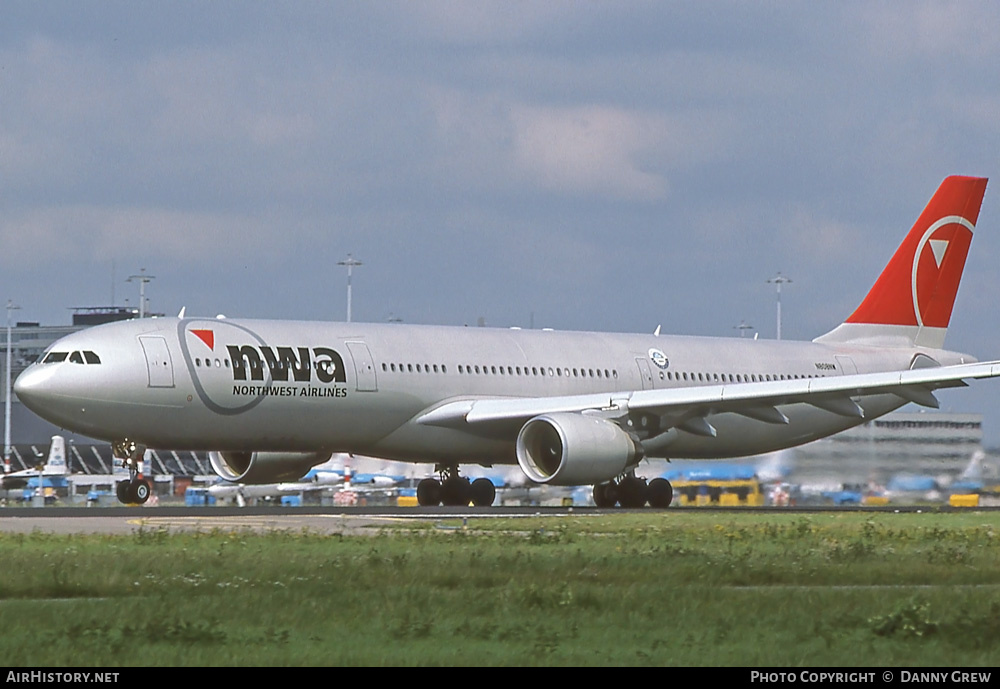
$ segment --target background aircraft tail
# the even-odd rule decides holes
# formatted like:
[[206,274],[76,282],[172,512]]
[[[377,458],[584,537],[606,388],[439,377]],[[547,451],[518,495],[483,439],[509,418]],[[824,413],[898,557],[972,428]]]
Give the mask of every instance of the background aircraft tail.
[[51,443],[46,463],[43,469],[44,475],[63,475],[67,473],[65,453],[65,440],[63,436],[56,435],[51,437]]
[[7,490],[25,488],[32,479],[37,483],[39,476],[48,477],[63,476],[68,475],[65,452],[65,439],[61,436],[52,436],[49,451],[43,466],[40,462],[42,455],[32,446],[37,461],[35,466],[24,470],[2,474],[2,489]]
[[943,181],[861,304],[843,324],[813,341],[824,343],[845,342],[942,348],[988,179],[983,178],[952,176]]

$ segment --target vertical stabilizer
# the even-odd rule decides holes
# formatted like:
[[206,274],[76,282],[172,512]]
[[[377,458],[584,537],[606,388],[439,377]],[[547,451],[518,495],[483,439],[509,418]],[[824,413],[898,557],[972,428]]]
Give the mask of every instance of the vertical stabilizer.
[[67,472],[65,453],[65,440],[63,436],[52,436],[49,452],[43,471],[44,475],[65,475]]
[[819,342],[853,342],[865,344],[908,345],[942,348],[988,179],[983,178],[952,176],[944,180],[861,304],[843,324],[814,341]]

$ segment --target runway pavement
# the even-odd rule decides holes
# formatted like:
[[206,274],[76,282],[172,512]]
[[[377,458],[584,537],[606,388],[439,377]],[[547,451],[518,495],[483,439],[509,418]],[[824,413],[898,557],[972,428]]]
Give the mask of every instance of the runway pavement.
[[[111,534],[129,534],[141,529],[191,530],[196,531],[228,530],[237,531],[296,531],[307,530],[318,533],[369,534],[412,520],[433,522],[461,518],[505,518],[539,516],[599,515],[624,512],[620,509],[606,510],[590,507],[509,507],[475,508],[439,507],[435,508],[393,507],[265,507],[261,508],[156,506],[152,507],[86,507],[0,508],[0,532],[28,533],[35,531],[61,534],[88,533]],[[909,505],[855,508],[833,507],[791,508],[669,508],[667,512],[688,510],[746,513],[810,513],[836,511],[893,512],[949,512],[964,511],[995,512],[1000,508],[952,508],[946,505],[935,507]],[[646,509],[632,512],[661,513]]]
[[[308,530],[319,533],[361,534],[376,533],[380,527],[388,528],[407,520],[433,521],[466,517],[510,517],[543,515],[554,516],[573,514],[574,508],[442,508],[354,507],[239,508],[235,507],[96,507],[92,508],[72,507],[18,508],[0,508],[0,532],[28,533],[35,531],[66,534],[77,533],[126,534],[142,529],[153,529],[209,531],[215,530],[288,531]],[[592,508],[575,508],[579,512],[600,513]]]

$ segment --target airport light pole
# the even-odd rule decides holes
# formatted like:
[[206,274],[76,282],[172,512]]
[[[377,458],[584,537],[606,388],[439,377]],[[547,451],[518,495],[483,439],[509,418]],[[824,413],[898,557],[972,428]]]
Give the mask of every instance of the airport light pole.
[[11,350],[11,312],[21,308],[14,305],[12,301],[8,299],[7,306],[5,372],[5,408],[4,431],[4,472],[9,474],[10,468],[11,440]]
[[789,283],[793,280],[783,276],[779,271],[776,276],[767,280],[766,283],[776,285],[777,299],[776,335],[777,340],[782,340],[782,322],[781,299],[781,288],[783,284]]
[[363,263],[353,258],[349,252],[347,259],[338,262],[338,265],[347,267],[347,316],[346,320],[349,324],[352,320],[352,273],[354,267],[363,265]]
[[132,275],[125,281],[130,283],[134,280],[139,282],[140,286],[140,294],[139,317],[141,319],[145,317],[145,285],[155,278],[155,276],[145,274],[145,268],[141,268],[139,275]]

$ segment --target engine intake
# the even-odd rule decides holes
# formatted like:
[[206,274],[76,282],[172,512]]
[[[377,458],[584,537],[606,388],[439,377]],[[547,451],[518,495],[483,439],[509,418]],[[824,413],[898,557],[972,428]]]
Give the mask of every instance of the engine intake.
[[557,485],[581,485],[607,481],[617,476],[642,458],[642,449],[615,423],[599,418],[573,413],[554,413],[534,417],[523,426],[517,438],[516,453],[519,466],[528,478],[537,483]]
[[331,453],[318,452],[312,453],[266,452],[210,452],[209,457],[211,465],[216,474],[228,481],[249,484],[261,484],[297,480],[304,476],[311,468],[330,459]]

